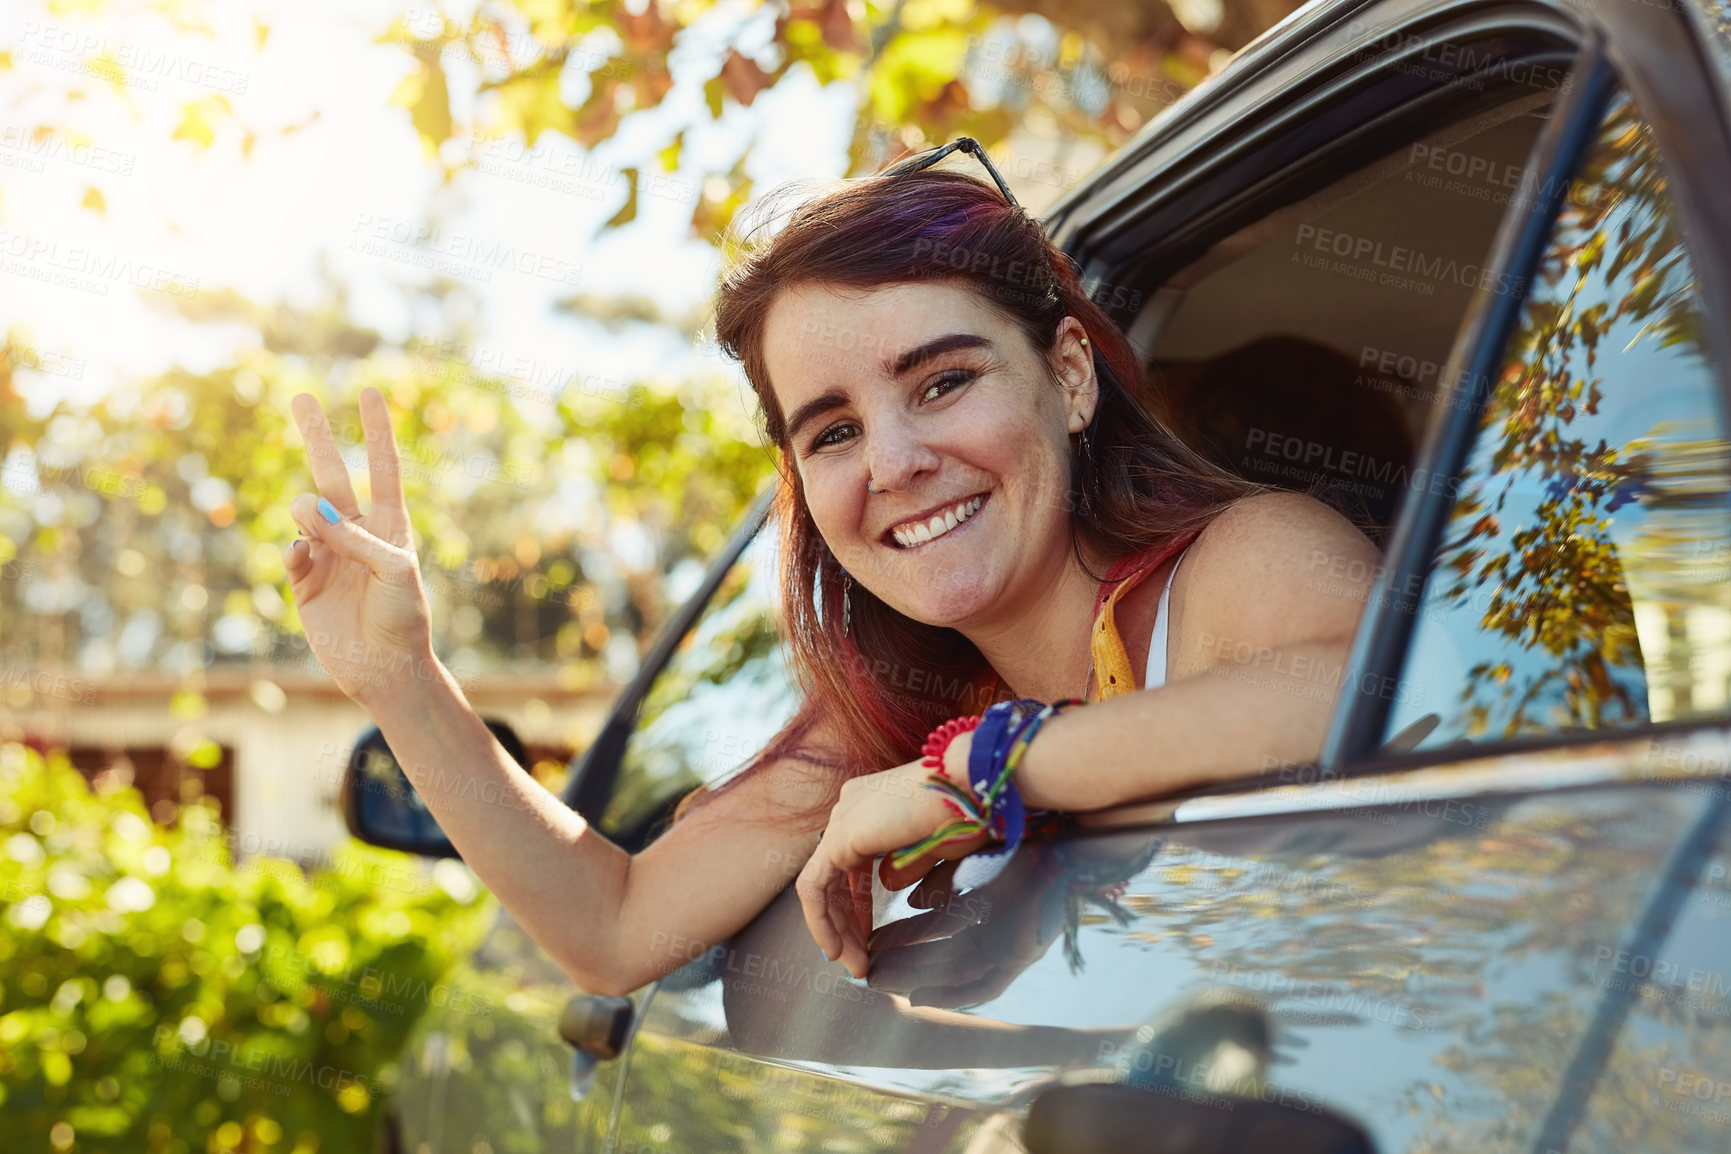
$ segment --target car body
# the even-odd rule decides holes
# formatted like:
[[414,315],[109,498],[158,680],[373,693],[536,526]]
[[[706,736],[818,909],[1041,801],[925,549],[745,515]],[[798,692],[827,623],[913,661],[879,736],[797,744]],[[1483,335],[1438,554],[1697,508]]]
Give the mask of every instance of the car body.
[[[765,863],[766,910],[729,943],[663,942],[685,965],[626,999],[588,999],[505,917],[453,983],[476,990],[463,1012],[430,1012],[410,1048],[386,1143],[404,1151],[986,1151],[1070,1149],[1709,1150],[1731,1143],[1731,436],[1731,13],[1698,0],[1320,0],[1273,28],[1049,210],[1046,224],[1147,362],[1150,403],[1178,433],[1245,476],[1319,494],[1355,516],[1384,551],[1352,651],[1323,754],[1314,764],[1246,766],[1243,782],[1084,816],[1081,836],[1027,845],[1003,877],[979,891],[895,895],[877,921],[897,924],[866,982],[816,960],[790,884],[798,863]],[[648,844],[686,790],[738,768],[791,713],[795,701],[773,627],[774,545],[765,494],[659,643],[574,773],[565,799],[628,850]],[[1222,638],[1220,675],[1257,677],[1259,659]],[[399,833],[389,844],[439,853],[436,843]]]

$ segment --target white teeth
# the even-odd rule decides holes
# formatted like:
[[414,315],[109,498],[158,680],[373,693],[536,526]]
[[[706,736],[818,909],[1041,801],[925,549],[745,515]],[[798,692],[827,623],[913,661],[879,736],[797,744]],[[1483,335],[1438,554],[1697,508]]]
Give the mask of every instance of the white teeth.
[[899,527],[892,531],[892,536],[903,548],[911,548],[943,535],[968,519],[980,508],[984,499],[982,495],[931,517],[928,522]]

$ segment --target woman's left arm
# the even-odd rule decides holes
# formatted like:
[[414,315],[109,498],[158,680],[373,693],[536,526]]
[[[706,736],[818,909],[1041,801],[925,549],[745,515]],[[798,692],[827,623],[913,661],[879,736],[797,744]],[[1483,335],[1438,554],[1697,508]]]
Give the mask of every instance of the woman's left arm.
[[1379,567],[1379,552],[1348,520],[1316,500],[1299,494],[1279,493],[1245,499],[1211,524],[1186,556],[1186,591],[1170,681],[1156,691],[1125,693],[1051,718],[1023,756],[1014,779],[1027,806],[1070,811],[1099,809],[1312,760],[1320,754],[1335,701],[1344,687],[1347,654]]

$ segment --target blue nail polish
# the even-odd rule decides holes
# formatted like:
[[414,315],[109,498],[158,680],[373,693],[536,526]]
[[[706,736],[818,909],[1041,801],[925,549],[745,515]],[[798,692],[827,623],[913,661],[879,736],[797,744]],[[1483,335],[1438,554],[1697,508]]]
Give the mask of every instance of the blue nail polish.
[[336,524],[340,519],[338,512],[327,498],[321,497],[317,507],[321,515],[331,524]]

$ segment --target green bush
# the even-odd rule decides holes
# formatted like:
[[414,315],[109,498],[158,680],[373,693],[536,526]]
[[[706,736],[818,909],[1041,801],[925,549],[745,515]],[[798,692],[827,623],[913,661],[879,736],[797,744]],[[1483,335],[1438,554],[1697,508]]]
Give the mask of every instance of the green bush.
[[100,1152],[361,1151],[371,1150],[383,1100],[397,1077],[396,1061],[416,1017],[453,996],[442,981],[451,963],[477,940],[490,910],[461,865],[444,862],[429,876],[414,859],[348,842],[310,879],[292,862],[261,858],[236,869],[215,811],[203,804],[184,806],[172,828],[151,823],[137,790],[120,786],[92,790],[62,754],[0,744],[0,1128],[8,1151]]

